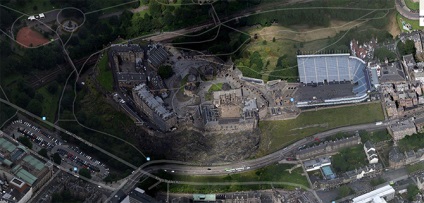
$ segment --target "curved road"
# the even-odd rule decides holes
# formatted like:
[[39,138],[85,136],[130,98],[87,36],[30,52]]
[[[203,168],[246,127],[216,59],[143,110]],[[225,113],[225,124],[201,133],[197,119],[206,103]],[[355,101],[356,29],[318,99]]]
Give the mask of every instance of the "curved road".
[[405,0],[395,0],[396,8],[399,13],[406,18],[413,20],[419,20],[419,14],[418,12],[414,12],[409,9],[406,5],[404,1]]
[[[256,159],[243,161],[236,163],[229,163],[216,166],[217,165],[205,165],[169,160],[156,160],[145,163],[136,170],[128,177],[127,181],[123,182],[119,188],[121,190],[125,193],[129,193],[131,189],[133,189],[142,176],[146,175],[159,181],[169,183],[183,184],[185,183],[169,180],[165,180],[159,177],[150,174],[150,172],[161,170],[173,171],[180,174],[201,175],[219,175],[233,173],[238,173],[250,170],[254,170],[277,162],[283,159],[286,155],[290,153],[298,147],[310,142],[314,141],[314,138],[319,138],[321,139],[332,135],[339,132],[348,132],[360,130],[374,130],[386,128],[388,125],[397,121],[396,119],[385,121],[384,125],[377,125],[373,123],[342,127],[319,133],[308,137],[298,141],[285,148],[268,155]],[[237,171],[231,172],[225,171],[228,169],[235,169],[238,168],[244,168]],[[118,191],[117,189],[109,198],[110,201]]]

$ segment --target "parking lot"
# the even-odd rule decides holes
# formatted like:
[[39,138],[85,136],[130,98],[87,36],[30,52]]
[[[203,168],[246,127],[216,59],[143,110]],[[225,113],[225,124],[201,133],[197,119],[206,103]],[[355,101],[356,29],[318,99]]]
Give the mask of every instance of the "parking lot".
[[72,166],[74,166],[78,168],[86,168],[91,170],[93,176],[98,178],[101,179],[105,178],[109,173],[109,169],[104,164],[81,151],[78,147],[74,146],[64,145],[58,145],[53,148],[51,152],[54,153],[58,153],[62,158],[62,160]]
[[61,156],[62,160],[61,166],[72,169],[76,166],[78,170],[81,168],[86,168],[90,170],[93,178],[96,179],[103,179],[109,174],[109,170],[104,164],[90,156],[81,151],[77,146],[73,146],[69,145],[59,137],[45,129],[35,126],[30,123],[26,121],[20,120],[14,120],[11,124],[7,129],[14,138],[14,139],[18,139],[20,137],[26,137],[30,139],[33,144],[32,150],[39,152],[43,148],[48,150],[48,155],[52,155],[57,152]]

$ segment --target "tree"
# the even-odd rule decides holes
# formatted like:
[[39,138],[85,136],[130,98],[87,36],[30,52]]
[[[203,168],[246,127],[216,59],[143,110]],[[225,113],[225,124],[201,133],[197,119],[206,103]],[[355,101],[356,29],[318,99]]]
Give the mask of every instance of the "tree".
[[32,142],[28,139],[30,138],[24,137],[20,137],[16,140],[18,141],[24,145],[25,146],[29,148],[30,149],[32,149]]
[[79,171],[79,175],[80,175],[89,179],[91,179],[91,174],[89,170],[85,168],[81,168]]
[[60,156],[57,152],[53,154],[53,159],[54,163],[58,164],[59,166],[61,163],[61,157]]
[[265,39],[262,43],[263,45],[267,45],[267,41]]
[[374,55],[379,61],[383,62],[386,58],[391,62],[395,60],[396,58],[396,54],[387,49],[388,48],[383,47],[381,48],[379,48],[375,50]]
[[340,185],[339,190],[338,197],[341,198],[345,197],[351,194],[352,194],[352,189],[349,187],[345,185],[341,186]]
[[411,185],[408,185],[407,190],[407,196],[409,201],[413,201],[415,198],[415,197],[419,192],[419,190],[417,186],[413,184],[409,184]]
[[174,73],[171,66],[167,65],[163,65],[159,67],[158,71],[158,75],[164,79],[170,78]]
[[47,86],[47,91],[51,94],[55,94],[57,92],[58,88],[59,85],[57,81],[55,81],[51,83]]
[[398,43],[398,47],[397,47],[399,51],[400,54],[403,55],[411,54],[415,55],[416,51],[416,50],[415,46],[414,41],[410,40],[406,40],[405,43],[401,43],[401,42]]
[[28,105],[27,108],[28,111],[32,112],[32,113],[40,116],[42,112],[42,106],[41,102],[36,99],[32,99]]
[[272,40],[274,43],[276,40],[274,36]]
[[38,153],[40,155],[46,158],[48,158],[47,149],[43,148],[39,150]]

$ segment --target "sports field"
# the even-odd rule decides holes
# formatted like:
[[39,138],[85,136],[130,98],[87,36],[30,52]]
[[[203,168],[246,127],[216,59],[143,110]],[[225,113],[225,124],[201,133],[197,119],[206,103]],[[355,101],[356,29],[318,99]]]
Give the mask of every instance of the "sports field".
[[345,107],[326,109],[315,111],[302,112],[296,119],[279,121],[259,121],[259,127],[261,131],[261,142],[258,153],[258,156],[262,156],[273,152],[284,147],[291,143],[311,135],[339,127],[374,122],[384,120],[384,115],[380,103],[372,103],[368,104],[364,104]]
[[36,47],[45,44],[49,42],[49,40],[43,37],[40,33],[33,30],[28,27],[24,27],[20,29],[17,34],[16,39],[19,43],[25,47]]

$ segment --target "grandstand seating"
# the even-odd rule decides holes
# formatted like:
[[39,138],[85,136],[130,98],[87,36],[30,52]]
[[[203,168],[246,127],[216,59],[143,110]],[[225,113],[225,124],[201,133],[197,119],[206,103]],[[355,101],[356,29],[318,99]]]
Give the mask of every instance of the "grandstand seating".
[[369,75],[366,69],[366,63],[362,60],[356,57],[351,56],[348,54],[325,54],[323,55],[298,55],[297,59],[298,63],[298,69],[300,80],[303,83],[309,85],[331,84],[344,83],[348,82],[354,85],[352,92],[352,97],[346,98],[336,98],[322,102],[312,101],[307,102],[308,105],[304,104],[305,101],[299,101],[298,105],[303,106],[309,106],[313,104],[313,106],[320,105],[325,105],[343,103],[351,103],[363,101],[367,98],[367,93],[371,87]]

